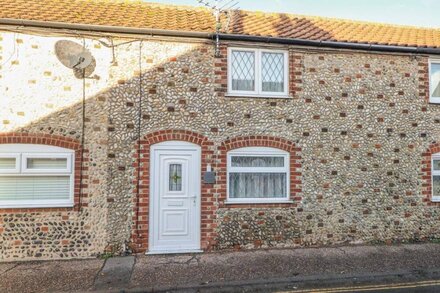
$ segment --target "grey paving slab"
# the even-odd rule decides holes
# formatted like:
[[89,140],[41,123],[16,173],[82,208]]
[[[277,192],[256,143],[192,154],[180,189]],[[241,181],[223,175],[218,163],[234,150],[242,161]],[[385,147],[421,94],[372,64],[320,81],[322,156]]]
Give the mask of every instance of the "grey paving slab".
[[151,289],[172,288],[179,286],[195,286],[242,281],[264,280],[321,275],[343,276],[345,275],[394,272],[404,269],[406,271],[416,271],[440,268],[440,244],[427,244],[425,245],[403,245],[394,247],[386,246],[374,246],[352,247],[269,250],[265,250],[219,253],[172,256],[173,255],[157,256],[146,256],[138,257],[129,288],[147,288]]
[[135,264],[135,256],[127,256],[125,257],[119,257],[109,258],[105,263],[102,269],[98,274],[95,280],[94,289],[99,290],[114,290],[127,287],[130,281],[131,276],[134,264]]
[[[54,261],[28,262],[0,264],[0,292],[4,293],[13,292],[27,293],[28,292],[74,292],[72,291],[83,292],[92,289],[95,277],[103,265],[103,260],[95,259],[84,259],[82,260]],[[5,270],[5,265],[10,270]]]

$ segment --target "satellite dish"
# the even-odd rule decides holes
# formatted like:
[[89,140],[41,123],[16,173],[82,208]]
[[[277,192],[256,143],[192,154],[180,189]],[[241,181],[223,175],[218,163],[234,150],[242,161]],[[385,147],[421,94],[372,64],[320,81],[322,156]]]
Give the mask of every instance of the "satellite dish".
[[83,52],[75,56],[71,57],[70,62],[70,66],[73,66],[70,68],[77,69],[84,69],[90,65],[92,61],[92,57],[90,53],[88,52]]
[[90,52],[86,48],[79,44],[69,40],[62,40],[55,43],[55,53],[58,59],[62,64],[68,68],[73,69],[85,69],[91,64],[94,59]]

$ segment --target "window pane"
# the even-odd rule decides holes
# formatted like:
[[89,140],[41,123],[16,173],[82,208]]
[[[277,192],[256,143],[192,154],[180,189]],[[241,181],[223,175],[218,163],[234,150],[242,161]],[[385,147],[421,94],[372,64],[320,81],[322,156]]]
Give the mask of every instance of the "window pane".
[[440,170],[440,160],[433,160],[433,170]]
[[16,167],[16,158],[0,158],[0,170],[14,170]]
[[16,201],[25,200],[69,200],[70,184],[70,176],[64,176],[6,176],[4,177],[0,177],[0,202],[6,200],[18,200]]
[[246,51],[236,51],[232,51],[231,60],[232,87],[232,90],[237,91],[255,91],[255,53]]
[[67,159],[65,158],[28,158],[27,161],[27,168],[30,169],[51,169],[55,170],[59,169],[64,170],[62,169],[67,169]]
[[440,63],[432,63],[431,66],[430,86],[431,88],[432,97],[440,97]]
[[182,191],[182,165],[180,164],[170,164],[169,169],[169,191]]
[[440,196],[440,176],[433,176],[432,189],[433,187],[433,196]]
[[265,92],[284,92],[284,54],[280,53],[268,53],[262,52],[262,90]]
[[232,156],[231,159],[231,163],[232,167],[284,167],[284,157],[268,157],[246,156]]
[[229,198],[285,198],[287,195],[287,188],[286,173],[229,173]]

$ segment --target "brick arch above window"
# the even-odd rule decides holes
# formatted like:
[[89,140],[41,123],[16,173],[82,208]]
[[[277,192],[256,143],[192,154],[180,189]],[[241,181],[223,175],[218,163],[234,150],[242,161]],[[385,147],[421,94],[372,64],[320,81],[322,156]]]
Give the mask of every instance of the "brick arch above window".
[[30,144],[54,146],[73,150],[75,151],[74,166],[74,204],[73,208],[22,208],[0,209],[0,213],[19,213],[24,211],[29,212],[43,212],[72,210],[79,211],[81,207],[86,207],[87,203],[82,202],[81,197],[88,197],[81,189],[81,180],[87,178],[87,175],[83,173],[86,171],[86,167],[81,167],[87,160],[87,158],[83,157],[82,152],[87,153],[87,149],[82,151],[81,143],[77,140],[67,137],[41,133],[9,132],[7,133],[0,133],[0,144]]
[[428,148],[422,155],[422,189],[423,201],[429,206],[440,206],[440,202],[433,202],[432,199],[433,190],[432,181],[432,156],[440,153],[440,143],[435,142],[431,144]]
[[[220,206],[235,207],[266,207],[286,207],[297,206],[302,199],[301,194],[302,190],[301,171],[301,148],[297,147],[295,143],[284,138],[269,136],[242,136],[229,139],[223,142],[218,148],[219,154],[217,159],[219,163],[216,169],[217,169],[219,180],[217,184],[221,185],[219,198]],[[292,202],[288,204],[282,203],[245,204],[233,205],[235,204],[225,205],[225,201],[227,200],[227,155],[229,151],[248,147],[265,147],[279,149],[288,152],[290,156],[290,192],[289,197]]]

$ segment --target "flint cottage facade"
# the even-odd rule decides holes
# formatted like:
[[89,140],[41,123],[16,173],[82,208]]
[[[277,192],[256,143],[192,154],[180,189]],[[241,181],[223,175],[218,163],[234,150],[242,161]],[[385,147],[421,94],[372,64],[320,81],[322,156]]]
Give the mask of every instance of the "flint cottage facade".
[[[172,6],[141,2],[86,0],[38,1],[0,0],[0,260],[45,258],[50,259],[94,256],[105,252],[170,253],[239,249],[428,241],[439,238],[440,193],[440,30],[291,15],[238,11],[223,16],[218,44],[215,40],[216,22],[210,11],[203,8]],[[74,48],[82,48],[88,63],[84,69],[65,65],[75,56]]]

